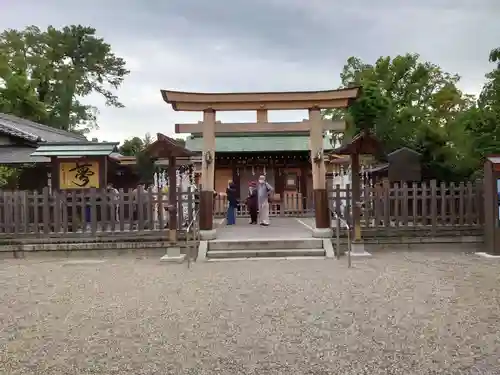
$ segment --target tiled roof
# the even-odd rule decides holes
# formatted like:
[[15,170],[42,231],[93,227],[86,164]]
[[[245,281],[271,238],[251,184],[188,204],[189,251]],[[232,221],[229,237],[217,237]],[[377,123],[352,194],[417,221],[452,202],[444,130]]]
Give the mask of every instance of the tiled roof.
[[[240,134],[229,136],[220,136],[216,137],[216,152],[255,152],[278,151],[309,151],[309,135],[295,134],[280,135],[276,134],[258,135]],[[202,137],[194,136],[186,138],[186,148],[192,151],[202,151]],[[324,151],[332,149],[329,139],[325,137],[323,144]]]
[[77,157],[88,156],[108,156],[115,152],[118,144],[118,142],[85,142],[61,143],[43,143],[30,155],[35,156],[51,157],[52,156],[73,156]]
[[2,113],[0,113],[0,133],[5,133],[12,136],[24,139],[30,142],[88,142],[85,136],[54,128],[10,115]]
[[0,164],[22,164],[39,162],[42,163],[50,163],[50,158],[44,157],[34,157],[30,155],[35,151],[35,148],[29,147],[21,147],[9,146],[7,147],[0,147]]

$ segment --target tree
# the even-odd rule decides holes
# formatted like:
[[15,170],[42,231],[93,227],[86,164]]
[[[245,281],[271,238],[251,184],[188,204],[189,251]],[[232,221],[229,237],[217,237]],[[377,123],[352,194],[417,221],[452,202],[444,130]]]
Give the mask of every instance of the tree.
[[119,151],[121,155],[128,156],[135,156],[144,149],[144,145],[142,139],[138,137],[133,137],[133,138],[125,140],[121,146],[119,147]]
[[175,139],[178,143],[184,147],[185,147],[186,143],[186,140],[182,138],[175,138]]
[[490,62],[495,63],[496,67],[490,72],[486,74],[486,81],[476,103],[461,117],[461,123],[473,150],[473,155],[478,165],[482,163],[485,156],[498,153],[500,149],[500,48],[496,48],[491,51],[489,58]]
[[386,151],[390,152],[401,147],[408,147],[423,153],[423,164],[430,168],[432,177],[449,179],[453,175],[463,175],[463,163],[458,165],[469,152],[466,146],[464,130],[459,120],[463,114],[473,106],[474,100],[460,91],[456,85],[461,77],[444,72],[439,66],[428,62],[421,62],[417,53],[394,57],[381,57],[373,65],[365,63],[354,57],[349,58],[341,74],[342,87],[362,86],[361,97],[346,111],[325,111],[325,117],[334,119],[345,118],[348,124],[348,135],[352,135],[363,129],[371,129],[383,143]]
[[154,141],[150,133],[146,133],[144,138],[134,137],[130,139],[125,140],[119,148],[120,154],[127,156],[136,156],[136,168],[141,180],[148,181],[152,180],[154,172],[155,174],[156,168],[153,160],[145,153],[146,148]]
[[7,56],[0,54],[0,112],[13,114],[13,115],[37,122],[44,122],[48,119],[48,114],[44,103],[39,100],[36,92],[31,85],[27,76],[23,73],[14,73],[10,67],[7,60]]
[[82,103],[81,100],[92,93],[99,93],[105,98],[107,106],[124,107],[112,90],[118,89],[129,72],[125,67],[125,61],[113,53],[110,45],[96,35],[96,29],[79,25],[71,25],[58,30],[50,25],[45,32],[33,25],[21,31],[15,30],[7,30],[0,34],[0,68],[0,110],[26,118],[34,119],[44,123],[64,130],[85,132],[96,125],[97,108]]
[[153,141],[152,137],[150,133],[146,133],[144,138],[135,137],[125,140],[121,146],[119,147],[119,151],[122,155],[127,156],[135,156],[140,153],[144,151]]

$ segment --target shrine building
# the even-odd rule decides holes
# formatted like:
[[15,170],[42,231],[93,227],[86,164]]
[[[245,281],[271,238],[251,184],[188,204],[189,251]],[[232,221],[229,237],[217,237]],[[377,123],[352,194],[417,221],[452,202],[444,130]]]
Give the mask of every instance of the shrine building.
[[[312,171],[309,146],[309,132],[294,132],[286,133],[280,132],[278,133],[239,133],[221,134],[216,136],[216,143],[214,167],[215,171],[214,190],[220,194],[224,194],[230,180],[236,184],[241,199],[246,198],[249,182],[258,180],[259,175],[265,175],[268,182],[274,187],[277,198],[284,197],[288,194],[298,194],[302,197],[307,197],[308,207],[312,199],[313,192],[312,183]],[[203,143],[202,134],[192,134],[186,140],[186,149],[202,153]],[[323,140],[323,150],[328,151],[333,149],[329,137],[325,136]],[[201,159],[195,162],[195,170],[199,176],[201,169]]]

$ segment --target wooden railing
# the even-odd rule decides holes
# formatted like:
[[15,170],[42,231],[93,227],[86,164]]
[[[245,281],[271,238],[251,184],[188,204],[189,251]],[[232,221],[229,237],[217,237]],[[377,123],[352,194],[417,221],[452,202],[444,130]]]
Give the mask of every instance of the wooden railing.
[[[172,208],[166,193],[149,191],[138,192],[121,190],[117,193],[110,191],[91,189],[86,191],[50,192],[46,187],[42,192],[30,191],[0,191],[0,236],[8,236],[20,234],[52,234],[83,233],[94,234],[104,232],[129,232],[162,231],[168,226],[169,216],[169,207]],[[196,194],[190,191],[177,193],[177,229],[183,230],[192,222],[198,204]]]
[[[434,180],[428,183],[415,183],[411,186],[404,184],[385,185],[374,187],[365,187],[361,192],[361,226],[369,228],[428,227],[432,228],[443,227],[481,227],[484,221],[483,209],[484,205],[482,186],[480,182],[474,183],[447,184],[443,183],[438,185]],[[333,212],[339,212],[348,222],[352,224],[352,209],[351,205],[352,189],[348,185],[344,190],[337,186],[330,193],[330,207]]]
[[[361,223],[363,227],[377,228],[381,227],[392,228],[418,226],[438,227],[467,226],[481,227],[483,223],[483,192],[481,182],[472,183],[448,184],[436,184],[435,180],[427,183],[415,183],[410,186],[406,184],[379,185],[374,187],[366,186],[361,190]],[[299,194],[288,194],[279,201],[275,201],[270,204],[270,215],[275,216],[290,216],[297,217],[314,215],[314,203],[312,197],[303,197]],[[347,222],[352,223],[352,188],[348,184],[344,189],[338,185],[328,191],[331,212],[339,212]],[[218,195],[215,200],[214,211],[215,217],[225,217],[227,209],[227,197]],[[237,216],[248,216],[248,211],[244,200],[237,209]]]
[[[282,216],[295,217],[314,216],[314,210],[312,197],[304,197],[300,194],[287,194],[278,200],[275,199],[270,202],[270,216]],[[227,197],[224,195],[219,195],[215,197],[214,206],[214,217],[221,218],[226,216],[228,204]],[[249,212],[245,200],[240,200],[236,213],[238,217],[249,217]]]
[[[0,191],[0,238],[14,238],[25,236],[62,236],[74,233],[93,235],[101,233],[147,233],[163,231],[168,226],[170,204],[166,193],[149,191],[139,192],[121,190],[117,193],[93,189],[87,191],[51,192],[46,188],[42,192],[24,191]],[[481,183],[441,184],[432,182],[421,184],[366,187],[361,192],[361,225],[366,228],[395,229],[416,227],[439,228],[468,227],[481,228],[483,221],[483,192]],[[312,197],[304,197],[299,194],[288,194],[278,200],[274,200],[270,205],[270,214],[274,216],[304,217],[314,215],[314,203]],[[177,229],[181,231],[188,229],[197,231],[198,225],[198,197],[195,192],[190,191],[177,194]],[[348,223],[352,223],[351,187],[341,188],[337,186],[328,192],[330,211],[340,213]],[[214,202],[214,216],[225,217],[227,209],[227,197],[217,196]],[[248,216],[248,211],[245,202],[241,202],[237,212],[238,216]],[[196,239],[196,233],[192,233],[192,237]]]

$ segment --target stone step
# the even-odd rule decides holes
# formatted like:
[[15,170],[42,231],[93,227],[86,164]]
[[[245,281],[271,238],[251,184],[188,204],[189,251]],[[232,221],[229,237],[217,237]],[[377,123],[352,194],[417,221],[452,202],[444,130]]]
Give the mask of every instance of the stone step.
[[224,251],[243,250],[255,250],[278,249],[323,249],[323,244],[322,239],[308,238],[296,239],[290,238],[292,239],[276,239],[240,240],[213,240],[208,242],[208,250]]
[[325,251],[322,249],[267,249],[263,250],[249,249],[243,250],[238,249],[234,250],[209,250],[207,253],[207,258],[210,259],[233,258],[266,258],[281,257],[279,258],[288,257],[307,257],[314,256],[312,257],[325,256]]
[[282,261],[305,260],[324,260],[326,256],[292,256],[290,257],[263,257],[241,258],[212,258],[205,260],[208,262],[221,262],[242,261],[260,261],[264,260],[273,261]]

